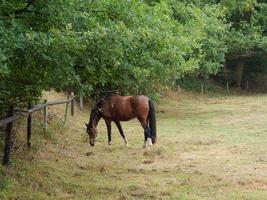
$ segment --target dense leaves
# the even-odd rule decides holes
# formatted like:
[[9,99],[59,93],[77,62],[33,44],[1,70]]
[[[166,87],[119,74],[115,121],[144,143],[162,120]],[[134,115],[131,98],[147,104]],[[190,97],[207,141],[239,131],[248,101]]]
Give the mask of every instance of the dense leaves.
[[1,105],[13,103],[23,106],[39,97],[43,90],[53,88],[60,90],[72,90],[82,95],[90,95],[93,91],[105,89],[118,89],[124,94],[136,94],[141,93],[156,96],[156,92],[169,85],[170,81],[186,74],[205,78],[220,71],[226,59],[234,59],[242,55],[249,55],[259,51],[266,51],[266,3],[254,0],[237,1],[225,0],[216,2],[212,0],[201,1],[173,0],[150,1],[130,0],[100,0],[96,1],[74,0],[45,0],[41,1],[33,0],[0,0],[0,84],[1,89],[0,100]]

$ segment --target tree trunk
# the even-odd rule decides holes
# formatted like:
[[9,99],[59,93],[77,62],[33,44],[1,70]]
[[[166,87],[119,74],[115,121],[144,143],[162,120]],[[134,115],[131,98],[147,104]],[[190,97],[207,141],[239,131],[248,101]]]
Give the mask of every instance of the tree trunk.
[[238,87],[241,88],[241,85],[243,73],[245,65],[245,61],[243,60],[239,60],[236,67],[236,75],[235,80]]

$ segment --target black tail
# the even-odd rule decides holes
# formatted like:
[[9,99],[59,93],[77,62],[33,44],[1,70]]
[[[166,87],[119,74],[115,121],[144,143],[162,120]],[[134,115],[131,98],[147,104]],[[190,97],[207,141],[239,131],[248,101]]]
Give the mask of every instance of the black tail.
[[148,115],[149,127],[152,139],[152,142],[153,144],[156,143],[157,139],[156,130],[156,121],[155,108],[153,103],[150,99],[149,101],[149,111]]

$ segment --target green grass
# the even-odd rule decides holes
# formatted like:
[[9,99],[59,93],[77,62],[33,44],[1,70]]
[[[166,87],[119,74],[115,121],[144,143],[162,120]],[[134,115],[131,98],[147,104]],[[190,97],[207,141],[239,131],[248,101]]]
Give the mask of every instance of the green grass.
[[19,139],[18,143],[19,147],[12,156],[12,162],[10,168],[0,167],[1,175],[6,177],[4,181],[0,182],[0,187],[5,193],[7,199],[91,199],[95,200],[132,199],[158,199],[197,200],[212,199],[227,200],[232,199],[257,200],[267,199],[267,136],[267,95],[253,95],[203,96],[195,94],[187,94],[179,95],[171,94],[157,104],[158,116],[157,114],[158,141],[157,145],[148,149],[143,149],[143,132],[136,119],[122,124],[129,142],[129,147],[125,146],[117,130],[113,124],[113,145],[108,147],[106,129],[102,120],[100,124],[97,145],[93,148],[89,147],[86,140],[84,121],[88,121],[88,113],[77,110],[74,118],[69,117],[68,123],[64,126],[55,122],[50,125],[54,131],[47,137],[40,132],[37,125],[32,143],[34,150],[28,151],[21,135],[25,136],[25,129],[17,133]]

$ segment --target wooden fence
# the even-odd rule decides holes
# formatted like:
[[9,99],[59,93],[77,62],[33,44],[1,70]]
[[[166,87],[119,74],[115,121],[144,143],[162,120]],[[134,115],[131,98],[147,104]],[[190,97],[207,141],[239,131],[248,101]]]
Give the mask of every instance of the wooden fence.
[[9,163],[10,158],[11,142],[11,135],[13,124],[13,122],[17,121],[23,118],[23,117],[27,117],[27,145],[29,149],[31,147],[31,143],[30,141],[32,133],[32,113],[43,109],[44,113],[44,131],[47,131],[48,111],[47,109],[49,105],[50,106],[62,104],[66,104],[65,115],[65,120],[66,122],[68,108],[69,102],[71,105],[71,115],[74,116],[74,97],[75,99],[74,93],[71,93],[71,97],[66,100],[58,101],[53,101],[47,102],[47,100],[45,100],[43,104],[40,104],[33,106],[29,104],[28,106],[28,110],[18,113],[14,114],[14,106],[9,106],[8,116],[7,118],[0,120],[0,127],[7,125],[6,127],[5,136],[5,143],[4,152],[3,165],[8,165]]

